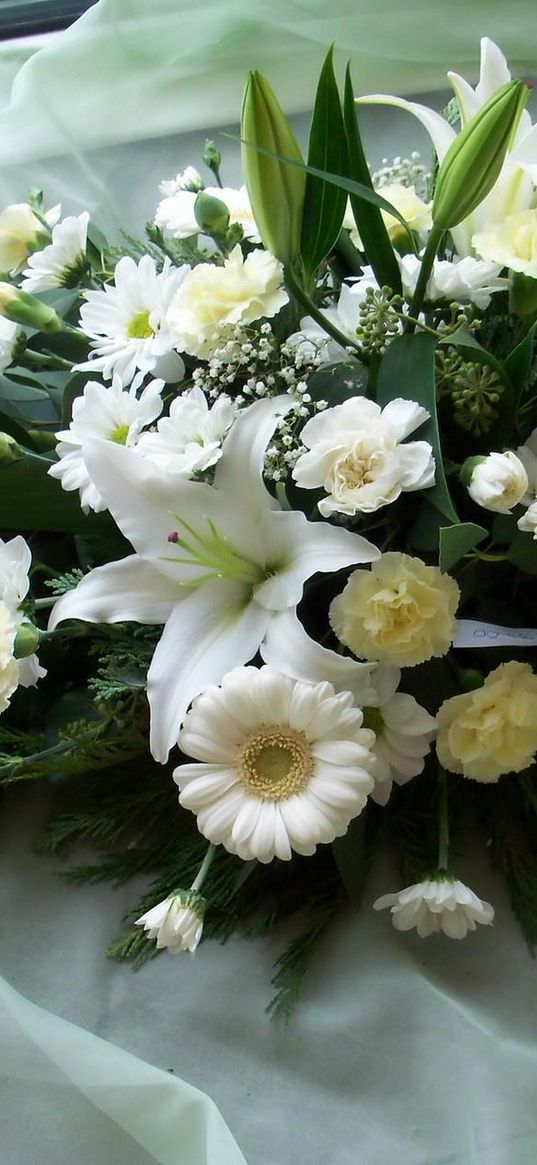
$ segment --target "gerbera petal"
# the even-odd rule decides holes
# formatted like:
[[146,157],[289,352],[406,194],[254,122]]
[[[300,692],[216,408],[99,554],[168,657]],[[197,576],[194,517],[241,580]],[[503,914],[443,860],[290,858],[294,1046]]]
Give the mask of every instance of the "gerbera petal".
[[187,596],[172,612],[156,649],[148,674],[148,698],[151,710],[150,748],[155,759],[165,763],[171,747],[175,744],[187,709],[193,698],[208,685],[219,681],[230,668],[251,659],[255,655],[267,627],[267,614],[254,603],[245,603],[244,587],[238,583],[216,580],[207,583]]

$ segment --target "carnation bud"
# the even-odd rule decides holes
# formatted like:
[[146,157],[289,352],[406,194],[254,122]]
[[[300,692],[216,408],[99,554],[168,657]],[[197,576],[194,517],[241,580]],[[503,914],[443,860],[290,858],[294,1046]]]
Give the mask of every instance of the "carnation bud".
[[229,210],[223,201],[202,191],[197,196],[194,206],[194,214],[200,230],[207,234],[222,235],[227,231],[229,224]]
[[39,645],[40,637],[40,632],[31,622],[23,622],[17,627],[14,641],[13,654],[16,659],[21,659],[26,657],[35,653]]
[[20,460],[23,456],[23,451],[14,438],[10,435],[4,432],[0,432],[0,465],[8,465]]
[[466,458],[459,472],[459,479],[464,486],[468,487],[471,481],[474,471],[478,465],[483,464],[487,459],[485,455],[474,455],[474,456]]
[[471,120],[453,142],[439,167],[432,210],[433,225],[443,231],[451,229],[470,215],[475,208],[484,200],[495,184],[502,168],[505,156],[515,134],[528,94],[527,88],[520,79],[507,83],[499,88]]
[[[299,256],[306,177],[306,170],[279,160],[283,156],[303,165],[302,154],[290,126],[270,85],[260,73],[254,71],[249,74],[243,101],[241,130],[243,171],[254,216],[264,246],[285,265],[292,265]],[[257,146],[271,154],[261,153]]]
[[13,286],[6,282],[0,282],[0,314],[12,321],[45,333],[62,331],[64,327],[64,323],[51,306],[45,304],[38,298]]

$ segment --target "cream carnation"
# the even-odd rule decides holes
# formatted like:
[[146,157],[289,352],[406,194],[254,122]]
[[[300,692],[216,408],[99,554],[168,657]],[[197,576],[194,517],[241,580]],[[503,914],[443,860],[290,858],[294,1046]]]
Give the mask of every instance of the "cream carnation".
[[[29,254],[41,245],[49,241],[50,236],[45,225],[41,222],[27,202],[9,205],[0,214],[0,272],[15,274],[19,272],[27,261]],[[56,215],[60,208],[56,208],[45,217],[51,225],[56,219]]]
[[534,761],[537,748],[537,677],[527,663],[510,662],[500,665],[487,676],[482,688],[447,699],[440,708],[437,716],[439,727],[437,742],[437,754],[441,764],[450,771],[484,783],[496,782],[502,774],[523,771]]
[[4,670],[13,658],[13,649],[16,631],[16,625],[13,612],[3,599],[0,598],[0,669]]
[[345,833],[352,818],[360,814],[373,787],[371,750],[375,734],[362,727],[362,712],[354,706],[351,692],[336,693],[330,683],[309,684],[293,680],[265,666],[260,669],[249,666],[234,669],[225,676],[220,687],[210,686],[194,703],[178,739],[181,750],[202,762],[178,766],[173,775],[180,789],[180,804],[196,813],[199,831],[210,841],[221,844],[244,860],[257,859],[266,864],[275,857],[289,861],[293,850],[304,855],[314,854],[317,844],[330,842]]
[[412,666],[446,653],[455,635],[455,614],[461,594],[455,581],[435,567],[424,564],[420,559],[397,552],[390,552],[381,556],[370,571],[357,570],[352,573],[344,590],[332,603],[330,609],[330,623],[337,637],[359,657],[397,666]]
[[143,926],[149,937],[156,940],[157,949],[167,948],[173,955],[187,950],[193,953],[198,945],[202,933],[205,901],[201,895],[195,891],[180,891],[173,893],[145,913],[136,921],[136,925]]
[[528,477],[523,464],[519,457],[510,450],[504,453],[492,452],[475,466],[468,485],[468,492],[475,503],[488,510],[501,513],[510,513],[513,507],[520,503],[528,490]]
[[520,211],[506,218],[503,222],[493,223],[473,236],[472,244],[477,253],[483,257],[511,270],[534,278],[537,277],[537,208]]
[[[426,203],[418,196],[414,185],[406,186],[400,182],[386,183],[375,191],[393,206],[402,216],[411,230],[417,233],[427,232],[432,224],[430,203]],[[391,241],[395,244],[406,239],[407,235],[405,229],[397,218],[385,210],[381,210],[382,217]],[[347,210],[344,225],[350,229],[352,243],[362,250],[362,244],[359,233],[356,228],[352,214]]]
[[207,358],[221,342],[227,330],[240,323],[247,324],[261,318],[272,318],[289,300],[282,285],[284,268],[271,254],[259,249],[252,251],[244,260],[240,247],[236,246],[221,267],[211,264],[199,264],[186,275],[168,310],[167,325],[179,350],[198,357]]
[[[489,305],[491,297],[496,291],[507,290],[508,281],[498,275],[502,264],[466,256],[462,258],[444,259],[435,259],[432,272],[427,285],[426,299],[435,302],[439,300],[470,302],[481,310],[485,310]],[[399,260],[404,294],[408,299],[412,298],[421,269],[421,258],[412,254],[406,254]]]
[[444,873],[439,872],[437,876],[410,886],[398,892],[385,895],[375,901],[372,909],[379,910],[390,907],[394,927],[400,931],[406,931],[415,927],[420,938],[426,937],[433,933],[443,932],[448,937],[461,940],[470,931],[475,931],[476,924],[491,925],[494,917],[494,910],[490,904],[479,899],[471,889]]
[[371,513],[392,502],[404,491],[412,491],[433,486],[435,465],[430,444],[423,441],[400,444],[405,438],[428,419],[429,413],[415,402],[401,399],[392,400],[384,409],[364,397],[353,397],[340,405],[327,409],[306,423],[300,438],[309,451],[300,456],[293,470],[293,477],[299,487],[307,489],[322,486],[328,495],[317,504],[324,518],[336,513],[352,514]]

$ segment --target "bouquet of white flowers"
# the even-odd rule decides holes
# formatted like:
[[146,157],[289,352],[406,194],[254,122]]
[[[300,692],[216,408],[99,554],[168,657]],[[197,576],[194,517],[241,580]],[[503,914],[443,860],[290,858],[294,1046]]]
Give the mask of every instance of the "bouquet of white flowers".
[[[359,895],[383,821],[399,856],[403,888],[375,901],[375,910],[390,906],[394,927],[458,938],[493,919],[493,907],[456,879],[449,838],[463,827],[468,844],[489,849],[507,879],[514,909],[531,944],[537,939],[537,674],[532,670],[537,562],[537,208],[537,130],[524,108],[529,89],[511,77],[499,48],[485,39],[477,89],[451,74],[455,97],[443,115],[385,94],[355,99],[349,69],[340,94],[329,52],[319,78],[306,159],[267,80],[255,71],[246,82],[241,133],[245,187],[223,186],[220,150],[207,142],[208,185],[194,167],[161,184],[162,197],[144,241],[125,235],[120,246],[109,246],[83,214],[65,217],[37,191],[0,213],[0,476],[0,781],[44,778],[63,781],[66,809],[50,823],[40,846],[57,853],[76,835],[92,838],[105,854],[96,866],[69,871],[72,877],[123,879],[142,871],[154,878],[112,953],[139,961],[158,948],[194,951],[203,933],[255,932],[296,911],[309,920],[278,968],[276,1010],[289,1009],[313,945],[345,895]],[[415,115],[429,131],[435,151],[430,173],[415,154],[371,174],[359,133],[360,102],[396,103]]]

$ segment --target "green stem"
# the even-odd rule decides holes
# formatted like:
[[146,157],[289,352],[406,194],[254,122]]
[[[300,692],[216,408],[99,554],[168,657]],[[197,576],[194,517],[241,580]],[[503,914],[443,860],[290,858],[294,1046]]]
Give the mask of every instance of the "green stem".
[[66,368],[72,370],[72,363],[52,353],[46,352],[40,353],[27,348],[24,353],[23,357],[24,363],[36,368],[62,369]]
[[408,322],[404,329],[407,334],[412,334],[416,326],[416,321],[426,297],[427,286],[433,267],[435,258],[438,252],[444,233],[442,229],[433,225],[429,235],[425,251],[421,263],[420,271],[415,290],[410,304]]
[[44,609],[51,608],[57,601],[57,597],[48,597],[44,598],[38,598],[34,600],[34,606],[36,610],[40,609]]
[[296,299],[308,312],[311,316],[323,329],[327,334],[346,350],[351,347],[355,355],[364,365],[368,365],[370,361],[368,355],[361,346],[343,333],[335,326],[327,318],[308,295],[290,267],[286,267],[285,272],[285,281],[288,288]]
[[210,868],[213,860],[217,851],[217,846],[212,843],[210,843],[198,873],[191,886],[191,891],[199,891],[203,884]]
[[439,766],[438,776],[439,794],[438,818],[439,828],[438,870],[448,870],[449,838],[449,824],[447,790],[447,779],[445,770]]

